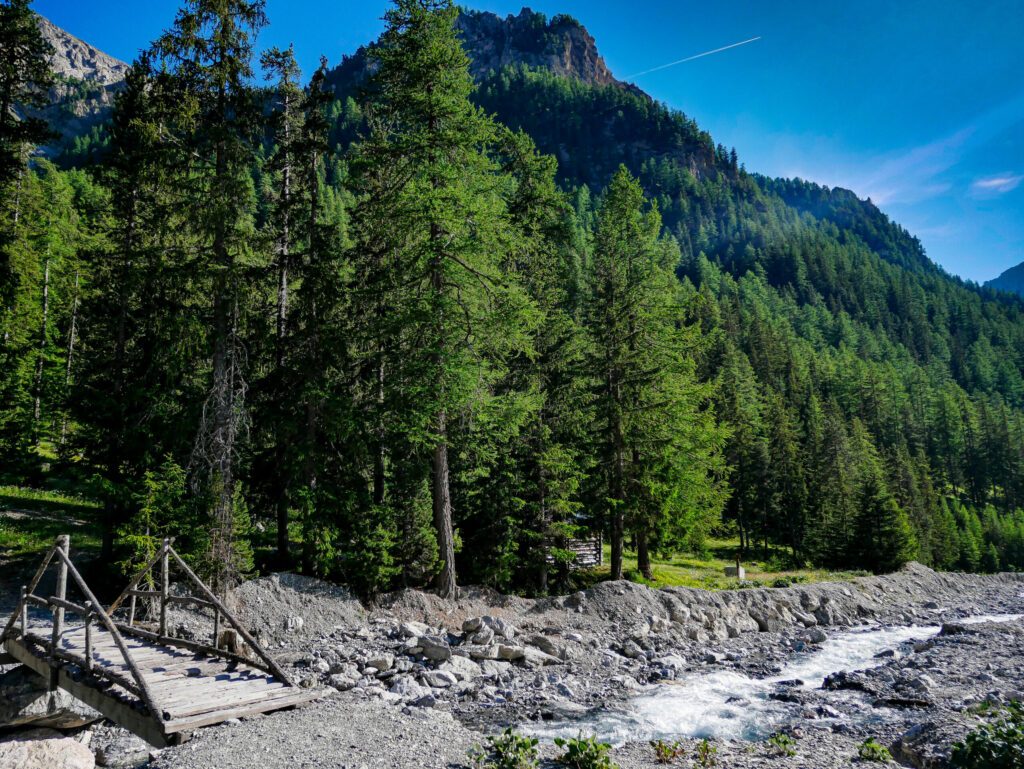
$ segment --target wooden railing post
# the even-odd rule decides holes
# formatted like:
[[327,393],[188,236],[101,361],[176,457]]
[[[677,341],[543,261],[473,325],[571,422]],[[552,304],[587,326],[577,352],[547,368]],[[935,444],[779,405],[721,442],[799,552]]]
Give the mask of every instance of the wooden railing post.
[[[51,656],[53,660],[49,683],[50,691],[55,691],[58,687],[58,670],[55,652],[59,647],[61,635],[63,631],[64,615],[64,607],[57,606],[53,608],[52,621]],[[57,580],[55,594],[61,601],[66,600],[67,574],[67,559],[69,552],[70,535],[60,535],[57,540],[57,547],[66,557],[58,560]]]
[[160,636],[167,637],[167,603],[169,584],[169,539],[165,538],[163,541],[161,563],[161,586],[160,609]]
[[28,630],[28,603],[26,598],[28,594],[28,587],[23,585],[21,589],[20,618],[21,628],[21,635],[23,639]]
[[87,609],[84,619],[85,625],[85,666],[86,672],[91,672],[93,665],[92,632],[91,626],[92,620],[93,609],[91,601],[86,601],[85,605]]
[[214,649],[219,649],[220,621],[220,614],[219,610],[215,605],[214,610],[213,639],[212,645]]

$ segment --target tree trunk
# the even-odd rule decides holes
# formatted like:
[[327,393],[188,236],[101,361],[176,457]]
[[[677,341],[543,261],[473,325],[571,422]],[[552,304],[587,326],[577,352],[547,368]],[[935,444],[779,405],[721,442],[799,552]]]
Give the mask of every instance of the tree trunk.
[[[291,157],[286,157],[283,169],[281,204],[283,216],[278,265],[278,285],[276,331],[276,365],[279,375],[284,370],[287,327],[290,244],[291,166]],[[276,437],[275,458],[275,472],[277,476],[276,505],[278,557],[282,564],[287,563],[289,556],[289,535],[288,531],[289,515],[288,485],[284,468],[286,464],[286,440],[279,423]],[[286,93],[284,101],[284,147],[290,153],[290,103]]]
[[75,272],[74,292],[69,329],[66,359],[65,382],[65,406],[62,420],[59,446],[64,447],[66,440],[68,421],[68,413],[67,394],[70,388],[73,357],[77,332],[77,314],[79,303],[80,272],[77,268]]
[[42,297],[42,312],[40,328],[39,349],[34,378],[34,395],[33,424],[37,446],[39,441],[40,434],[39,425],[41,414],[42,381],[44,368],[44,361],[48,345],[48,319],[50,261],[48,251],[44,261],[44,279]]
[[643,529],[638,529],[636,533],[637,554],[638,568],[643,577],[648,580],[653,580],[653,572],[650,557],[647,531]]
[[614,372],[609,372],[609,379],[609,424],[613,454],[609,492],[609,496],[612,502],[611,519],[611,580],[623,580],[624,521],[625,515],[624,505],[625,473],[625,450],[621,412],[619,408],[620,394],[618,378]]
[[433,466],[434,483],[433,498],[434,523],[437,534],[439,554],[443,561],[441,569],[436,577],[436,587],[440,596],[447,598],[455,598],[457,589],[454,556],[454,541],[450,492],[447,435],[447,413],[442,410],[438,416],[438,442],[434,449]]

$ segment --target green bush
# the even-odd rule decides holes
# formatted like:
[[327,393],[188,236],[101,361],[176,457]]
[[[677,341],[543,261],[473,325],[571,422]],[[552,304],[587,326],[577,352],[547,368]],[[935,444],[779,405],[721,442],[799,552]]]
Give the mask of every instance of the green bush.
[[482,769],[536,769],[538,765],[537,739],[517,735],[510,727],[499,735],[487,737],[487,749],[478,747],[470,751],[470,757],[476,766]]
[[717,747],[711,743],[705,738],[697,747],[695,759],[695,764],[703,769],[708,769],[717,765],[718,761],[717,756]]
[[863,760],[873,762],[887,762],[892,760],[892,756],[887,748],[879,743],[873,738],[868,738],[858,747],[858,755]]
[[607,743],[599,742],[596,737],[583,738],[581,734],[578,738],[567,739],[555,738],[555,744],[564,751],[557,759],[558,763],[576,769],[619,769],[618,765],[611,761],[610,755],[611,745]]
[[662,764],[670,764],[681,758],[685,755],[685,749],[680,741],[669,743],[661,739],[649,742],[654,750],[657,763]]
[[996,710],[992,721],[982,725],[968,734],[963,742],[954,745],[952,756],[952,764],[959,769],[1004,769],[1008,767],[1024,767],[1024,704],[1014,701],[1004,708]]
[[766,741],[770,750],[777,755],[791,757],[796,755],[796,740],[790,735],[781,732],[775,734]]

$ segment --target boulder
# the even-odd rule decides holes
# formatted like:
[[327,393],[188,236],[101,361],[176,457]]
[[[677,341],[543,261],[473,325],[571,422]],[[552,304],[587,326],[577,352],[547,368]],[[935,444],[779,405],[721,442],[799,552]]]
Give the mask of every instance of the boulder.
[[69,729],[87,725],[100,719],[102,715],[61,689],[52,693],[48,691],[48,682],[28,667],[19,665],[0,676],[0,726],[8,727],[29,725],[59,729]]
[[155,749],[142,739],[124,729],[116,728],[101,729],[94,734],[91,745],[94,751],[97,765],[111,769],[132,769],[146,763]]
[[386,671],[391,669],[394,665],[394,655],[385,653],[372,656],[366,661],[366,667],[370,667],[374,668],[378,671]]
[[521,659],[525,656],[526,652],[524,647],[499,644],[497,647],[497,658],[502,660],[511,661]]
[[426,624],[414,621],[410,621],[402,624],[399,628],[399,635],[408,639],[413,639],[430,634],[430,629]]
[[562,658],[564,653],[560,647],[553,642],[551,638],[542,634],[535,634],[528,638],[527,642],[531,645],[550,655]]
[[481,617],[482,625],[491,629],[495,635],[510,641],[514,639],[517,632],[515,627],[509,622],[503,618],[486,615]]
[[466,657],[460,656],[454,656],[439,666],[439,670],[453,674],[460,681],[469,681],[481,675],[481,668],[477,663]]
[[424,683],[432,688],[447,688],[456,684],[458,680],[454,674],[448,671],[436,670],[428,670],[421,675],[422,679]]
[[95,761],[92,751],[84,745],[71,738],[64,737],[58,732],[48,729],[33,729],[0,742],[0,767],[16,769],[94,769]]
[[429,694],[429,689],[421,685],[410,676],[399,676],[392,684],[389,690],[391,693],[399,695],[402,698],[408,700],[416,700]]
[[539,668],[545,665],[563,664],[561,659],[555,656],[546,653],[538,649],[531,647],[523,647],[523,652],[522,661],[527,667],[534,668]]
[[421,649],[423,656],[430,660],[437,662],[442,662],[451,658],[452,654],[451,648],[447,640],[439,636],[427,635],[419,638],[417,646]]

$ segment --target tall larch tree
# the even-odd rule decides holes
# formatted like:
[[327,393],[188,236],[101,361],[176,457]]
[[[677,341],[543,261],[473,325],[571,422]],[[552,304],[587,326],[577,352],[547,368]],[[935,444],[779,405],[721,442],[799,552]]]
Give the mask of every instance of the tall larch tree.
[[647,579],[652,577],[651,548],[658,543],[669,545],[700,538],[719,517],[724,501],[722,447],[725,434],[715,423],[709,400],[711,388],[697,381],[694,360],[697,328],[687,324],[680,287],[674,273],[680,254],[673,240],[661,237],[661,218],[656,209],[647,205],[639,182],[623,166],[613,177],[601,206],[594,239],[586,323],[591,338],[593,377],[597,384],[597,437],[602,472],[597,496],[607,507],[611,533],[611,578],[622,579],[624,543],[627,525],[637,544],[638,567]]
[[175,158],[182,182],[181,205],[190,214],[186,222],[194,235],[195,263],[209,287],[210,301],[207,340],[210,358],[209,390],[202,410],[191,464],[210,500],[211,522],[210,567],[218,590],[226,590],[236,578],[244,560],[236,542],[237,459],[245,426],[246,354],[240,332],[251,291],[247,291],[247,262],[251,260],[253,193],[251,175],[260,133],[262,110],[251,82],[254,39],[266,23],[263,0],[186,0],[173,25],[153,46],[154,62],[162,68],[163,95],[170,100],[162,140],[178,148]]
[[369,85],[375,131],[360,150],[365,175],[384,165],[390,168],[392,183],[373,208],[364,213],[387,221],[386,244],[357,245],[357,259],[383,253],[393,264],[390,322],[402,331],[384,388],[404,392],[405,403],[392,415],[415,449],[429,454],[433,523],[438,548],[439,566],[435,582],[440,595],[453,596],[457,590],[450,453],[454,420],[467,420],[490,400],[490,389],[510,351],[528,344],[528,321],[523,317],[526,301],[514,283],[505,279],[501,268],[511,231],[495,165],[486,150],[495,140],[496,125],[469,100],[475,86],[455,26],[458,10],[450,0],[398,0],[385,16],[386,30],[371,54],[379,66]]

